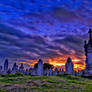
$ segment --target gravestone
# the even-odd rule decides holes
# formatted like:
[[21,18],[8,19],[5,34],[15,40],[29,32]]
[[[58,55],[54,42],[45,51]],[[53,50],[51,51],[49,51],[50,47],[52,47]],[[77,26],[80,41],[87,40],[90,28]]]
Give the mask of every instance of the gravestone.
[[53,75],[55,75],[55,77],[58,73],[58,69],[56,67],[54,72],[53,70]]
[[18,67],[15,62],[12,69],[12,73],[17,73],[18,71]]
[[64,70],[63,69],[59,71],[59,73],[60,75],[64,74]]
[[25,71],[26,76],[27,75],[29,74],[29,70],[27,68]]
[[2,74],[2,66],[0,66],[0,74]]
[[4,73],[6,76],[8,69],[8,59],[6,59],[4,63]]
[[50,67],[49,72],[50,77],[53,73],[52,69]]
[[78,70],[77,75],[82,75],[83,73],[82,69],[81,71],[79,71]]
[[44,71],[44,75],[49,76],[49,69],[47,67]]
[[9,75],[11,73],[11,69],[9,68],[7,72]]
[[24,67],[22,63],[19,68],[19,72],[23,74],[24,74]]
[[66,64],[65,65],[66,73],[74,75],[73,64],[70,57],[69,59],[68,57]]
[[37,74],[38,76],[42,76],[43,74],[43,62],[40,58],[38,62]]

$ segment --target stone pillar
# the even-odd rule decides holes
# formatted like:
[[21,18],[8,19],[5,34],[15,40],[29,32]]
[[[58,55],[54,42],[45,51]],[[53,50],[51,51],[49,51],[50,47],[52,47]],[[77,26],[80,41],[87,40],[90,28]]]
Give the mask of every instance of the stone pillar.
[[19,72],[23,74],[24,74],[24,67],[22,63],[21,66],[19,68]]
[[50,67],[49,72],[50,77],[53,73],[52,69]]
[[4,63],[4,74],[7,74],[8,68],[8,59],[6,59]]
[[73,64],[71,60],[71,58],[68,58],[65,66],[66,70],[66,73],[74,75]]
[[38,62],[37,74],[38,76],[42,76],[43,74],[43,62],[40,58]]
[[55,74],[55,77],[58,73],[58,69],[56,67],[55,70],[53,73],[54,76]]
[[15,62],[12,69],[12,73],[17,73],[17,66]]
[[2,66],[0,66],[0,74],[2,74]]

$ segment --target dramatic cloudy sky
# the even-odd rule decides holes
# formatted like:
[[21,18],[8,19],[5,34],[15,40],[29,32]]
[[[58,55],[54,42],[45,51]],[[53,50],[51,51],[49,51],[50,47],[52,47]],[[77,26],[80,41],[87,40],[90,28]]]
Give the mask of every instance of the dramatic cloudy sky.
[[83,44],[85,39],[88,39],[88,29],[92,27],[92,0],[0,0],[0,48],[1,64],[2,62],[2,58],[10,58],[12,64],[17,58],[17,62],[21,62],[20,61],[24,63],[31,64],[35,63],[37,59],[41,58],[46,62],[50,62],[51,64],[58,65],[64,65],[65,61],[66,61],[67,57],[71,57],[73,61],[73,62],[76,66],[74,67],[80,66],[81,68],[84,63],[84,51]]

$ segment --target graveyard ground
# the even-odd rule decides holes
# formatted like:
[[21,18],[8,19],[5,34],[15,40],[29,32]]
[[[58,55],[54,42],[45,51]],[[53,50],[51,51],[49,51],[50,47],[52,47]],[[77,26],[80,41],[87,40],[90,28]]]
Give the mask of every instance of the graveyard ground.
[[35,76],[26,75],[16,74],[9,74],[5,76],[3,75],[0,76],[0,92],[71,92],[69,91],[74,92],[92,92],[92,79],[80,77],[81,76],[75,76],[64,74],[66,75],[50,76],[41,76],[43,77]]

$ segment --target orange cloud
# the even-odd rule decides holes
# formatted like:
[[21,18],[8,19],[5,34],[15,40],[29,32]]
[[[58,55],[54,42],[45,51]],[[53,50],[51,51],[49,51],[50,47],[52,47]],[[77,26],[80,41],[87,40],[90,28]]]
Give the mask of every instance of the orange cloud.
[[[71,58],[74,65],[74,70],[76,71],[80,70],[84,70],[85,68],[85,56],[80,57],[83,59],[80,59],[78,58],[74,55],[72,55]],[[58,67],[62,66],[61,67],[65,65],[66,62],[68,57],[70,56],[68,55],[67,55],[63,57],[57,57],[48,59],[49,63],[55,66],[55,67],[60,66]]]
[[[60,67],[65,70],[65,67],[64,67],[67,60],[67,58],[71,55],[66,55],[62,57],[55,57],[47,59],[48,58],[44,59],[43,60],[43,61],[47,60],[46,61],[48,60],[48,63],[52,64],[54,67],[59,67],[60,69]],[[71,58],[74,65],[74,70],[76,71],[80,70],[84,70],[85,68],[85,56],[82,56],[81,59],[77,58],[76,55],[72,55]],[[34,65],[35,64],[39,61],[37,59],[35,60],[28,60],[22,61],[19,63],[27,64],[31,66],[32,68]]]

